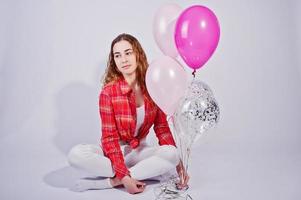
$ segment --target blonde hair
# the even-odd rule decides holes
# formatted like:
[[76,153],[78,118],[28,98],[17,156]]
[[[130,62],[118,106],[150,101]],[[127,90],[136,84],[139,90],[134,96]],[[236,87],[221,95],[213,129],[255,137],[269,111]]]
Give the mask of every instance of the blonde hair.
[[146,55],[139,42],[135,37],[129,34],[124,33],[119,35],[112,41],[111,46],[110,52],[105,73],[102,79],[103,87],[110,83],[114,82],[120,78],[122,77],[122,75],[118,70],[114,60],[113,49],[114,45],[118,42],[122,41],[123,40],[127,41],[132,45],[134,53],[135,53],[136,57],[137,66],[136,73],[136,78],[139,86],[141,87],[142,91],[146,91],[145,77],[147,68],[148,68],[148,64]]

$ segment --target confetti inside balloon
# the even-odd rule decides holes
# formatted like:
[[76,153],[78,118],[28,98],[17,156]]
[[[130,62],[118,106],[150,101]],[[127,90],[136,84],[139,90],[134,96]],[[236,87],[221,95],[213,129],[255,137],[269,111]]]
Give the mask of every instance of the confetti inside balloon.
[[185,96],[181,100],[178,108],[174,116],[176,130],[180,133],[176,133],[181,137],[185,137],[187,141],[192,144],[196,136],[205,132],[217,124],[219,120],[220,112],[219,107],[215,99],[211,90],[208,85],[201,81],[195,79],[192,82],[187,91]]
[[183,98],[180,101],[179,106],[172,118],[172,120],[174,127],[174,134],[176,141],[178,151],[181,159],[183,163],[184,169],[187,173],[188,170],[190,153],[191,153],[191,147],[193,143],[196,139],[198,135],[202,134],[217,124],[219,120],[220,111],[217,103],[209,86],[202,82],[196,79],[194,79],[191,83]]

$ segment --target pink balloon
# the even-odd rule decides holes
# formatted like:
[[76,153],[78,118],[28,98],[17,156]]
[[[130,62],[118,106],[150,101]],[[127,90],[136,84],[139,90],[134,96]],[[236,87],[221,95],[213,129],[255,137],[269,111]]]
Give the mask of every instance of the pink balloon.
[[178,17],[182,10],[182,8],[176,4],[172,3],[171,3],[161,6],[156,12],[153,21],[153,35],[158,46],[165,55],[175,58],[178,56],[178,52],[174,41],[174,33],[176,21]]
[[163,56],[150,64],[146,73],[146,85],[148,92],[153,100],[161,109],[165,114],[169,115],[173,115],[176,109],[180,99],[184,94],[187,87],[187,77],[185,72],[182,66],[175,60],[168,56]]
[[218,20],[214,13],[208,8],[203,6],[196,5],[188,8],[183,11],[180,15],[177,21],[174,36],[175,42],[179,53],[185,62],[190,68],[194,69],[198,69],[202,67],[208,60],[214,52],[218,44],[220,35],[220,29]]

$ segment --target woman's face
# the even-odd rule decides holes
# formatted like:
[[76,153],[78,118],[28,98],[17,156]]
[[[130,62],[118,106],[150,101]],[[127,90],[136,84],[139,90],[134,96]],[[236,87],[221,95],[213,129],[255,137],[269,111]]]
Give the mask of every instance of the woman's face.
[[125,40],[122,40],[114,44],[113,49],[114,60],[116,65],[118,69],[124,76],[128,76],[134,74],[137,68],[136,57],[136,56],[133,50],[132,46],[129,42]]

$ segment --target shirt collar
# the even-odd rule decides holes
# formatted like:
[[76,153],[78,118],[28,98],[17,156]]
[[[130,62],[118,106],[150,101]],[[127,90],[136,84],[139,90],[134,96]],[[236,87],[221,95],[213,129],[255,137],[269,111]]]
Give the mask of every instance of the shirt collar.
[[[121,78],[120,78],[118,82],[119,82],[120,89],[122,94],[124,95],[129,93],[132,92],[132,89],[123,77]],[[142,92],[144,96],[146,95],[146,91],[144,90],[142,90]]]
[[122,78],[119,80],[119,84],[121,91],[123,95],[126,94],[127,94],[132,91],[131,87],[129,85],[125,80],[126,79]]

